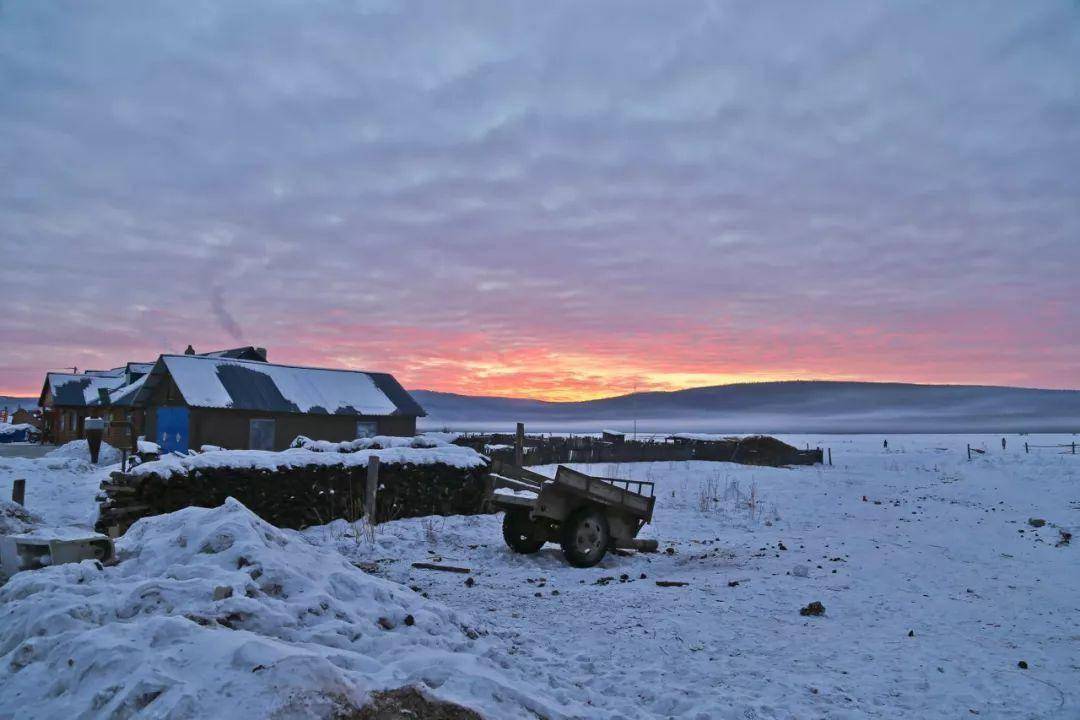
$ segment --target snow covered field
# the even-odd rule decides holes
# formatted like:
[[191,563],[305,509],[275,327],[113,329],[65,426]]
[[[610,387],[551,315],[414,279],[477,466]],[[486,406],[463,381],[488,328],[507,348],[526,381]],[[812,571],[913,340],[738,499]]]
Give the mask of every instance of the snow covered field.
[[[501,540],[498,517],[415,518],[378,527],[375,546],[343,536],[342,526],[311,529],[307,536],[334,545],[357,560],[376,563],[382,576],[420,588],[433,598],[471,613],[512,649],[516,664],[572,681],[557,692],[591,702],[595,718],[959,718],[1080,718],[1080,540],[1058,548],[1061,528],[1074,533],[1080,524],[1080,458],[1041,448],[1024,455],[1023,443],[1072,442],[1074,436],[1012,436],[1004,454],[998,436],[894,436],[886,453],[878,436],[787,436],[792,444],[833,447],[834,467],[775,469],[697,462],[578,466],[592,472],[657,482],[656,521],[642,534],[660,539],[660,555],[608,556],[599,568],[571,569],[551,544],[535,556],[512,556]],[[473,569],[473,587],[459,575],[412,569],[409,563],[434,558]],[[825,604],[824,617],[801,617],[798,610],[813,600]],[[967,442],[988,452],[967,462]],[[655,580],[686,581],[687,587],[661,588]],[[1046,519],[1047,525],[1033,529],[1028,518]]]
[[[657,483],[656,519],[642,534],[661,541],[658,555],[610,555],[595,569],[567,567],[555,545],[532,556],[513,555],[502,543],[499,516],[412,519],[380,525],[373,540],[342,522],[306,530],[294,554],[273,549],[300,539],[294,532],[267,537],[268,549],[243,548],[297,588],[296,608],[310,606],[350,566],[336,563],[334,549],[379,577],[419,589],[431,602],[405,591],[348,579],[381,606],[373,611],[332,593],[327,620],[312,617],[284,631],[254,620],[239,629],[196,630],[162,622],[160,616],[210,616],[245,608],[286,618],[290,609],[273,599],[242,597],[246,573],[228,547],[210,556],[158,544],[140,559],[136,540],[108,583],[88,576],[86,590],[51,588],[20,580],[27,595],[0,601],[22,623],[33,590],[70,603],[91,603],[94,622],[113,613],[128,652],[121,669],[153,659],[155,668],[135,674],[144,693],[126,687],[102,701],[131,709],[178,677],[195,684],[184,691],[161,692],[172,704],[145,704],[143,716],[170,717],[154,708],[190,709],[238,707],[274,687],[302,696],[306,677],[314,689],[373,688],[428,681],[443,695],[494,717],[652,718],[1078,718],[1080,709],[1080,539],[1063,545],[1063,533],[1080,529],[1080,457],[1040,447],[1025,455],[1023,441],[1041,445],[1073,442],[1076,436],[1010,436],[1004,453],[998,436],[891,436],[887,452],[880,436],[786,436],[793,445],[832,447],[834,466],[778,469],[698,462],[579,466],[595,473]],[[28,506],[50,522],[90,524],[95,510],[93,495],[108,468],[94,468],[78,458],[0,459],[0,496],[10,497],[12,478],[27,477]],[[84,699],[77,671],[62,670],[63,638],[42,642],[39,653],[13,650],[14,624],[0,626],[0,717],[50,717],[19,712],[10,699],[11,687],[33,688],[59,666],[64,683],[47,688]],[[211,538],[213,527],[256,528],[249,520],[208,516],[155,523],[164,534]],[[342,644],[330,616],[340,613],[363,625],[362,638]],[[471,567],[471,576],[411,568],[417,560]],[[251,672],[268,658],[288,658],[290,672]],[[371,621],[392,611],[396,629],[370,634]],[[215,672],[184,663],[184,652],[204,652]],[[798,610],[814,600],[825,605],[823,617],[802,617]],[[236,586],[236,598],[212,599],[216,586]],[[454,683],[434,671],[440,665],[465,674]],[[105,588],[133,582],[123,597],[109,598]],[[150,604],[134,591],[155,588],[162,600]],[[419,627],[400,627],[405,612],[415,615]],[[386,638],[417,654],[412,664]],[[92,653],[77,655],[75,668],[95,662]],[[686,581],[685,587],[657,587],[656,580]],[[967,460],[967,442],[987,453]],[[430,636],[418,634],[421,618],[430,618]],[[308,698],[291,711],[318,711]],[[479,630],[480,638],[462,637],[462,627]],[[75,574],[70,566],[36,573]],[[160,620],[131,624],[150,611]],[[61,611],[47,626],[69,621]],[[153,639],[158,650],[135,650]],[[100,630],[88,638],[108,645]]]

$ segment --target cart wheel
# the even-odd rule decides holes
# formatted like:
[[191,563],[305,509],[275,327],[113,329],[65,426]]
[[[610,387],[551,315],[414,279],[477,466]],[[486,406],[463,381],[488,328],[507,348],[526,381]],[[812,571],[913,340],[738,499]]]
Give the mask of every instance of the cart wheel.
[[503,523],[503,534],[506,544],[514,551],[521,554],[534,554],[545,544],[545,539],[537,533],[539,529],[530,518],[527,510],[516,509],[505,511]]
[[600,511],[590,507],[583,507],[576,511],[562,524],[562,548],[565,558],[571,565],[581,568],[591,567],[599,563],[606,553],[610,542],[610,531],[606,516]]

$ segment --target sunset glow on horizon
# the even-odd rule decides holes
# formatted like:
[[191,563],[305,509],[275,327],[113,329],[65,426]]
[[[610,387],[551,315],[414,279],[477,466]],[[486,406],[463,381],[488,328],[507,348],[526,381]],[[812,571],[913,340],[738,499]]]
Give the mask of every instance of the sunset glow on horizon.
[[702,328],[690,335],[694,341],[662,332],[619,335],[593,331],[579,337],[565,329],[549,330],[552,343],[569,351],[548,349],[537,337],[537,327],[521,333],[528,341],[517,339],[513,329],[504,334],[442,333],[422,328],[339,327],[276,329],[266,335],[234,339],[220,332],[192,333],[180,341],[154,348],[119,326],[106,332],[110,347],[104,351],[87,344],[64,345],[54,338],[57,362],[46,362],[16,374],[27,382],[0,387],[0,395],[37,395],[46,370],[63,370],[62,359],[82,370],[115,367],[129,361],[152,361],[162,352],[181,353],[189,341],[201,352],[244,344],[267,346],[271,362],[392,372],[407,388],[475,395],[527,398],[554,401],[580,401],[644,391],[665,391],[735,383],[792,380],[819,380],[1004,385],[1069,389],[1070,383],[1046,381],[1056,365],[1068,359],[1050,356],[1017,369],[981,362],[985,348],[968,346],[947,327],[935,332],[888,335],[865,329],[829,339],[822,331],[751,329],[741,339]]
[[113,367],[194,346],[200,352],[248,344],[268,347],[271,361],[392,372],[406,387],[478,395],[574,400],[738,382],[822,379],[1080,388],[1080,280],[1075,261],[1080,244],[1080,45],[1076,4],[1031,2],[968,12],[942,5],[645,4],[620,13],[600,3],[398,7],[392,2],[357,13],[318,12],[304,5],[196,5],[147,2],[124,5],[5,4],[0,36],[0,74],[8,80],[0,99],[0,288],[0,395],[35,396],[48,369]]

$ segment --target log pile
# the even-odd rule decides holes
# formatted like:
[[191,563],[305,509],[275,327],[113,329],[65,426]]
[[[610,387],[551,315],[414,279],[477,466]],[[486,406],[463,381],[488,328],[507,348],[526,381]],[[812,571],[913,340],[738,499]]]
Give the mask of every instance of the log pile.
[[[703,460],[767,466],[808,465],[823,463],[822,449],[800,450],[770,436],[755,436],[701,439],[690,436],[674,436],[664,441],[624,439],[621,443],[590,436],[555,436],[529,435],[524,440],[524,462],[525,466],[570,463],[606,463]],[[461,435],[453,443],[470,447],[500,462],[513,464],[515,436],[508,434]]]
[[[191,506],[217,507],[230,497],[235,498],[265,520],[279,527],[296,529],[326,523],[338,518],[354,521],[363,516],[367,473],[364,465],[316,464],[276,469],[232,467],[205,467],[165,477],[153,472],[140,474],[115,472],[101,486],[99,519],[95,528],[104,533],[115,527],[122,533],[139,518],[172,512]],[[379,467],[376,522],[427,515],[477,514],[482,511],[487,466],[461,468],[441,463],[419,464],[388,463]]]

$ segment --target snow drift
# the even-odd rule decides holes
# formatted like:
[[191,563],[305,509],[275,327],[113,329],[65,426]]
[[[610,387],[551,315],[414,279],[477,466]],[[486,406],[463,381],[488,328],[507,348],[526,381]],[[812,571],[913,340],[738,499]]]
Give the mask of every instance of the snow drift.
[[[69,442],[46,453],[46,457],[55,458],[71,458],[85,461],[89,463],[91,459],[88,440],[82,439]],[[103,466],[121,463],[122,456],[120,451],[102,440],[99,455],[99,465]]]
[[118,565],[108,567],[89,561],[21,573],[0,590],[0,682],[8,708],[20,708],[20,717],[124,718],[136,715],[159,718],[248,717],[302,718],[327,717],[364,705],[374,691],[414,684],[437,697],[474,708],[490,717],[566,717],[566,708],[534,699],[530,679],[514,675],[501,653],[454,612],[396,584],[363,573],[339,555],[315,547],[294,532],[276,529],[231,499],[217,509],[191,508],[137,522],[117,544]]
[[453,447],[450,443],[443,439],[433,435],[422,434],[413,437],[391,436],[376,436],[338,442],[311,439],[305,436],[299,436],[292,442],[292,447],[321,452],[353,452],[372,449]]

